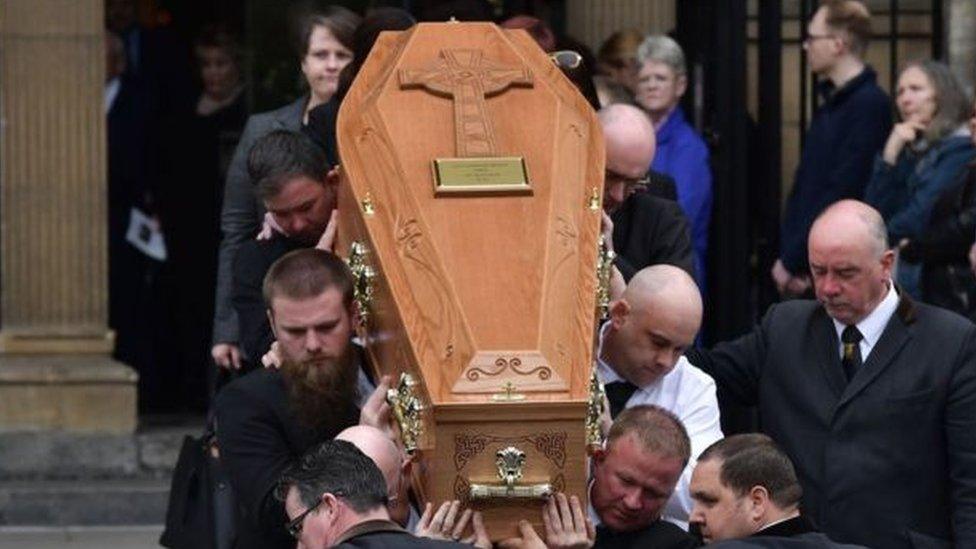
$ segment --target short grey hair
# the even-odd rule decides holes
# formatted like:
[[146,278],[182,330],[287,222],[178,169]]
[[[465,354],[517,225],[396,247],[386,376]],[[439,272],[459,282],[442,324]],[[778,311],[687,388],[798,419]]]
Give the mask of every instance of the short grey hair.
[[663,63],[669,66],[674,72],[676,76],[687,75],[686,61],[684,53],[680,45],[673,39],[665,35],[650,35],[642,42],[637,51],[637,60],[641,66],[648,61],[654,61]]

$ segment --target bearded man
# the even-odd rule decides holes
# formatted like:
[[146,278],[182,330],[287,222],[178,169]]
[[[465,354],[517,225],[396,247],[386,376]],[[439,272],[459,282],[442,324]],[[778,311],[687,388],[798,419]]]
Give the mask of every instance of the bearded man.
[[279,344],[278,349],[282,362],[280,369],[259,369],[223,387],[216,400],[217,432],[221,460],[228,473],[238,501],[238,532],[235,548],[293,548],[295,543],[286,530],[287,514],[274,493],[280,476],[310,448],[323,441],[331,439],[342,430],[358,423],[381,426],[388,410],[383,398],[388,387],[385,379],[364,403],[373,386],[363,372],[360,349],[351,344],[354,314],[352,277],[343,261],[329,252],[313,249],[302,249],[285,254],[271,266],[264,280],[263,293],[270,325]]

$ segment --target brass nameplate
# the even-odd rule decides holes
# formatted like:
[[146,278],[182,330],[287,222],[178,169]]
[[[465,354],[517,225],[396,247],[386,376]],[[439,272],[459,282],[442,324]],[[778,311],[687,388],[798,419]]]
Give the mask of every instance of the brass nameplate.
[[457,158],[435,159],[433,163],[435,186],[435,194],[467,193],[492,194],[531,193],[526,166],[523,157],[490,157],[488,158]]

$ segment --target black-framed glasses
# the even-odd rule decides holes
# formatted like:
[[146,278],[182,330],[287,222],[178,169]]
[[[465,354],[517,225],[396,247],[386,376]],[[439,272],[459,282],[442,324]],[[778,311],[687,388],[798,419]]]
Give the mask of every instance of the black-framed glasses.
[[[319,498],[317,502],[312,506],[287,523],[285,526],[287,531],[294,539],[298,539],[303,529],[303,523],[307,516],[318,508],[324,502],[324,496]],[[330,493],[336,497],[345,497],[345,492],[339,490]]]
[[605,183],[610,183],[619,182],[624,184],[625,192],[625,196],[646,190],[650,182],[650,176],[645,173],[641,178],[633,178],[624,176],[609,169],[605,169]]
[[300,537],[303,527],[303,523],[306,517],[320,506],[325,499],[320,498],[314,505],[310,507],[286,524],[286,530],[296,541]]
[[560,50],[548,54],[553,63],[562,69],[571,70],[578,68],[582,61],[582,56],[578,52],[570,50]]

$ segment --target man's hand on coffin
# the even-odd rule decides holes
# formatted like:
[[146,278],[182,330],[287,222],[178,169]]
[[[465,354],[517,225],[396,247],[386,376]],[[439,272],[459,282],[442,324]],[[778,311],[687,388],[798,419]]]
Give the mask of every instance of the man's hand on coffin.
[[595,528],[591,521],[585,517],[580,500],[575,496],[568,498],[561,492],[549,498],[543,510],[543,519],[546,538],[544,543],[527,521],[523,520],[519,522],[520,538],[510,538],[499,543],[502,548],[528,549],[587,549],[593,547],[596,535]]
[[384,432],[393,440],[399,442],[399,437],[391,422],[391,409],[386,400],[387,393],[390,388],[390,383],[391,379],[389,375],[385,375],[381,377],[380,382],[364,404],[361,410],[360,421],[360,425],[365,425],[374,427]]
[[269,351],[262,356],[261,361],[264,367],[267,368],[279,369],[281,367],[283,360],[280,351],[280,344],[275,340],[271,345]]
[[338,222],[338,209],[333,209],[331,213],[329,221],[323,234],[315,247],[317,249],[330,252],[334,252],[335,237],[336,237]]
[[211,353],[212,357],[216,365],[221,368],[239,370],[241,367],[241,356],[239,348],[235,344],[229,343],[218,343],[212,346]]
[[[492,546],[483,522],[483,518],[480,512],[474,512],[470,509],[465,509],[459,516],[460,506],[460,501],[444,501],[435,512],[431,503],[427,504],[414,533],[416,536],[425,538],[458,541],[481,548],[490,549]],[[464,534],[470,524],[470,534]]]
[[534,530],[530,523],[525,520],[520,520],[518,526],[520,533],[520,537],[510,538],[498,542],[497,546],[503,549],[547,549],[547,545],[542,540]]
[[547,546],[551,549],[585,549],[594,546],[596,533],[594,525],[585,515],[578,497],[574,495],[568,498],[562,493],[557,493],[549,499],[543,511],[543,519],[545,530]]

